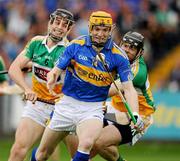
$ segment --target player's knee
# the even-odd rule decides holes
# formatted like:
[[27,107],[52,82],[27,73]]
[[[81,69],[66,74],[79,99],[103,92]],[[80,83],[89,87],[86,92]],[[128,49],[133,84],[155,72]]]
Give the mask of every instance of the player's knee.
[[102,150],[102,144],[100,142],[96,142],[93,147],[92,149],[95,151],[97,151],[98,152],[101,148]]
[[97,139],[93,147],[95,149],[98,151],[101,149],[103,149],[104,146],[106,146],[106,143],[103,138],[99,137],[101,138],[98,138],[98,141]]
[[28,150],[29,149],[25,146],[20,144],[14,144],[11,150],[11,155],[15,156],[19,158],[24,158]]
[[116,146],[112,146],[114,147],[105,147],[104,150],[107,154],[108,153],[111,159],[111,161],[117,161],[119,157],[119,152]]
[[79,142],[79,148],[83,150],[87,150],[86,151],[91,149],[94,143],[93,139],[89,138],[88,138],[84,140]]
[[39,161],[43,161],[48,159],[49,155],[47,149],[43,148],[45,149],[42,149],[37,151],[35,157],[36,155],[36,160]]
[[113,161],[117,161],[119,157],[119,153],[114,151],[114,152],[111,153],[111,160]]

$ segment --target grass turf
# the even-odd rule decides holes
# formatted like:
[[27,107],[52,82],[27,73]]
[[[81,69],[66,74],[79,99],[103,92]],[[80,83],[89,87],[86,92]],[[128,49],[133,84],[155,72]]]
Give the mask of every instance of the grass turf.
[[[178,148],[179,150],[179,143],[171,142],[163,142],[161,143],[153,141],[154,142],[143,142],[141,141],[134,146],[132,147],[125,145],[121,146],[119,149],[123,157],[129,161],[180,161],[180,154]],[[11,139],[0,139],[0,161],[7,161],[7,160],[11,146],[12,146],[13,140]],[[64,145],[62,143],[61,146],[61,161],[68,161],[70,160],[70,156],[69,156],[67,151]],[[93,161],[103,161],[104,159],[100,158],[102,157],[97,156]],[[26,161],[29,161],[29,159],[26,159]]]

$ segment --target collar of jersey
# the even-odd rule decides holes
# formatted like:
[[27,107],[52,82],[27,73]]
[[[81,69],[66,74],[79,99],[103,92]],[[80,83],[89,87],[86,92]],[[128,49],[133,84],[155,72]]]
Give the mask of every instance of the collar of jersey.
[[[110,37],[107,42],[105,44],[104,48],[107,49],[112,49],[113,45],[113,41]],[[84,43],[88,46],[92,46],[91,40],[90,36],[87,36],[85,40],[86,42]]]

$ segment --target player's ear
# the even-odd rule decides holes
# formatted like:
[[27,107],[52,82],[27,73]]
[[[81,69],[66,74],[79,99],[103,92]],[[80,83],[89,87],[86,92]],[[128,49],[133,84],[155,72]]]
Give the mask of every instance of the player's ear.
[[116,24],[113,24],[112,26],[112,30],[113,32],[116,28]]

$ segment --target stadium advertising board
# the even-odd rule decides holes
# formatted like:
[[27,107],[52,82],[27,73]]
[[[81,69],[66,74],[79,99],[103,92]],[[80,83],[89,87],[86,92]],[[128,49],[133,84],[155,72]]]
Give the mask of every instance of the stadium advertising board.
[[154,99],[157,106],[157,109],[154,115],[154,124],[150,127],[148,131],[144,137],[144,139],[148,139],[175,140],[180,140],[180,92],[178,93],[171,93],[167,91],[163,91],[159,92],[154,92]]

